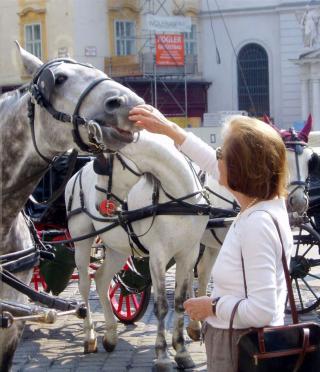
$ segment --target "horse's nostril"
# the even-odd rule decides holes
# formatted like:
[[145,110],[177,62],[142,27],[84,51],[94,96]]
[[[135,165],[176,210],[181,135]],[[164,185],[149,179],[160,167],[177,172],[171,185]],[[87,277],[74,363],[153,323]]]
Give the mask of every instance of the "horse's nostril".
[[122,101],[121,97],[110,97],[112,98],[108,98],[105,102],[105,108],[107,112],[111,112],[121,107],[123,100]]

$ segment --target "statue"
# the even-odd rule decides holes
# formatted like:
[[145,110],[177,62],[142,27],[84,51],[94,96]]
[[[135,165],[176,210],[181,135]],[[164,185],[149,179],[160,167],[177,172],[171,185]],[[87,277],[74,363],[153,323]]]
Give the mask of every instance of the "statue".
[[303,37],[304,47],[308,48],[312,48],[317,41],[319,34],[319,26],[320,12],[320,8],[316,9],[312,9],[311,10],[309,6],[307,6],[305,11],[300,19],[298,19],[300,25],[303,31]]

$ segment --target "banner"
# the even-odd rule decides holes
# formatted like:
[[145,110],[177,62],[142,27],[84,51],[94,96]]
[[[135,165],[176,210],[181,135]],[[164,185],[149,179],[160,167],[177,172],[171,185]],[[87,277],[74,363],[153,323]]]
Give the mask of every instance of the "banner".
[[164,66],[184,66],[184,36],[179,34],[160,34],[156,36],[156,64]]
[[176,33],[179,32],[191,32],[191,28],[192,24],[190,17],[178,16],[159,16],[148,14],[146,17],[146,23],[144,29],[146,31],[153,31],[157,33],[164,32]]

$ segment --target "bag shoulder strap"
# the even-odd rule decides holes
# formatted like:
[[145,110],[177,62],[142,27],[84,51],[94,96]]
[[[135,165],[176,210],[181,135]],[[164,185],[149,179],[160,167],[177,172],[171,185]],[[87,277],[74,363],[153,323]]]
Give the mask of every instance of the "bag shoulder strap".
[[260,210],[269,214],[273,221],[275,225],[280,239],[282,250],[282,263],[285,276],[289,302],[291,311],[292,320],[293,324],[298,324],[299,322],[297,310],[296,305],[294,299],[293,291],[288,267],[285,253],[284,246],[279,226],[278,222],[276,219],[269,211],[265,210]]
[[[293,324],[299,323],[298,315],[294,298],[289,271],[285,254],[284,246],[279,226],[278,222],[270,212],[266,210],[259,210],[268,213],[272,219],[274,223],[278,233],[280,240],[282,251],[282,257],[281,257],[286,283],[292,319]],[[233,330],[233,324],[235,315],[237,310],[240,303],[243,299],[240,299],[235,305],[232,311],[229,324],[229,330]],[[247,287],[245,271],[243,256],[241,250],[241,261],[243,276],[244,286],[245,292],[245,296],[247,299]]]

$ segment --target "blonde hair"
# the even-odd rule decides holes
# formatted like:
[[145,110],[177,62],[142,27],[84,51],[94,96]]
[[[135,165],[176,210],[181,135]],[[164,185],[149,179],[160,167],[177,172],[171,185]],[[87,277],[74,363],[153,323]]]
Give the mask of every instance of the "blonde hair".
[[233,190],[244,194],[251,197],[256,197],[263,200],[273,199],[276,196],[286,196],[287,192],[286,188],[288,180],[288,171],[286,149],[284,144],[279,134],[271,127],[258,119],[241,116],[233,116],[226,124],[224,130],[223,159],[225,160],[227,169],[227,180],[229,187]]

